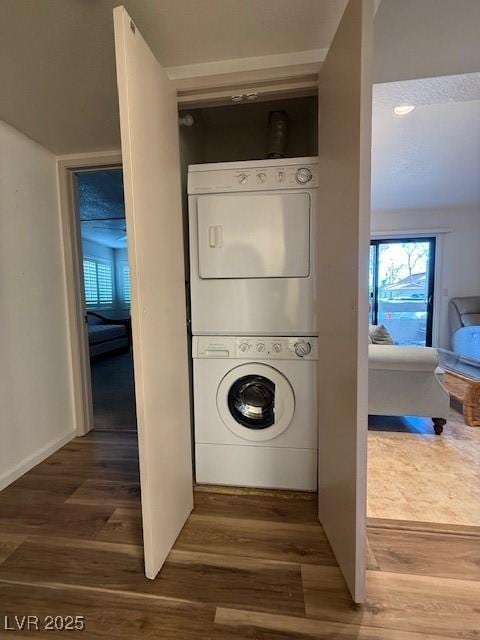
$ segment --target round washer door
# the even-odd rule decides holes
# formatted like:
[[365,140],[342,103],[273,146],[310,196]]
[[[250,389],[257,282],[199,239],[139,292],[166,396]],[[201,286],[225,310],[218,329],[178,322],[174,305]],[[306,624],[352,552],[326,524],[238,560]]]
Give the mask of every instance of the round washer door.
[[220,382],[217,393],[217,407],[222,420],[229,430],[239,437],[252,441],[265,441],[275,438],[287,429],[293,417],[295,408],[295,399],[293,389],[288,381],[282,373],[270,366],[259,363],[247,363],[238,366],[228,372]]

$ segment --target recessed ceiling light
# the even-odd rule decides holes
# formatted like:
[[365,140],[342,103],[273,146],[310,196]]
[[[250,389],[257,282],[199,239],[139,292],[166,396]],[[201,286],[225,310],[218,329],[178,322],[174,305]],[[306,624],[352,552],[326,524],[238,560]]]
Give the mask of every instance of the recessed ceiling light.
[[399,116],[403,116],[408,114],[412,112],[415,108],[415,105],[407,104],[402,104],[404,105],[399,105],[394,107],[393,110],[395,114]]

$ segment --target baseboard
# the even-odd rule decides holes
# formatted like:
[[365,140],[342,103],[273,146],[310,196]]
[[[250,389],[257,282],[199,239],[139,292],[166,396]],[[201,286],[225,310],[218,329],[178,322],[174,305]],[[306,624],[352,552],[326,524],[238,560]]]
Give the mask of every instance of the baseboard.
[[23,460],[13,468],[0,475],[0,491],[5,488],[34,467],[40,463],[53,453],[70,441],[76,436],[75,431],[72,430],[65,433],[61,436],[32,454]]

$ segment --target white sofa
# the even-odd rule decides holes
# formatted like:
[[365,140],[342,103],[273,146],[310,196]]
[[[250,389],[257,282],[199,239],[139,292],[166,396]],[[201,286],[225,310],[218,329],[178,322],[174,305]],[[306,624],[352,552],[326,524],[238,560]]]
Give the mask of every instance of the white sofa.
[[448,415],[450,406],[449,395],[441,381],[442,371],[438,368],[439,360],[437,350],[427,347],[425,348],[369,344],[369,414],[376,415],[402,416],[409,415],[430,417],[433,421],[433,427],[436,434],[441,434]]
[[456,353],[477,359],[480,359],[480,296],[470,296],[452,298],[449,303],[449,310],[451,334],[452,350]]

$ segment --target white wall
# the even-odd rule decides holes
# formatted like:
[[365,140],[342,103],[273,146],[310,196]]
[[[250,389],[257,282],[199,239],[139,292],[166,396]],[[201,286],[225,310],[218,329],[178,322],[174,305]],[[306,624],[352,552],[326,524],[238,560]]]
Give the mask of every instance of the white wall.
[[92,257],[111,261],[113,264],[114,260],[114,250],[111,248],[94,241],[85,239],[82,239],[82,245],[83,255],[87,257]]
[[4,123],[0,122],[0,326],[1,339],[0,396],[0,488],[12,481],[74,436],[74,421],[67,327],[66,300],[55,159],[52,154]]
[[438,248],[439,252],[438,277],[436,284],[436,302],[438,306],[438,342],[435,346],[450,348],[450,335],[448,315],[448,302],[450,298],[458,296],[480,295],[480,207],[453,209],[432,209],[372,211],[372,233],[376,234],[380,233],[386,237],[391,233],[403,232],[407,235],[417,232],[435,231],[441,229],[449,231],[439,234]]

